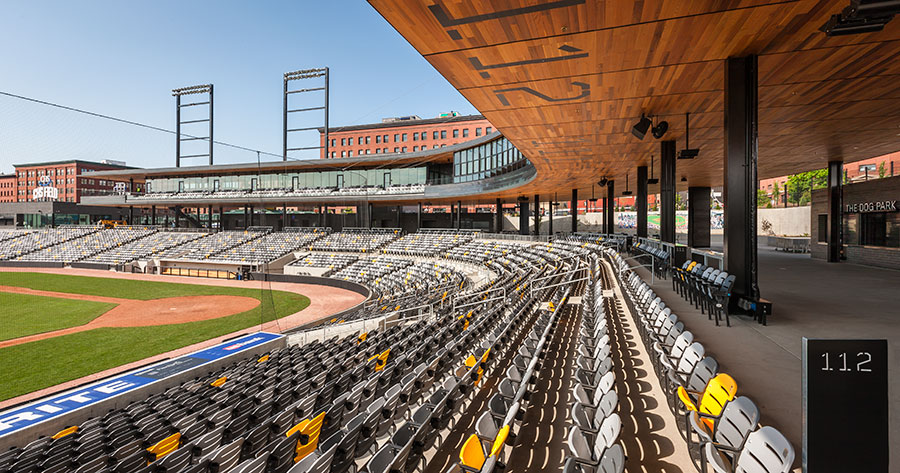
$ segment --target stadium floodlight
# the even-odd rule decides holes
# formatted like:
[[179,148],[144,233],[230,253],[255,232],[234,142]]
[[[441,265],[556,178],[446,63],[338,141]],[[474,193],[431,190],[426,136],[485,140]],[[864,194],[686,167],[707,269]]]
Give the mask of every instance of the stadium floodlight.
[[202,84],[204,85],[199,85],[177,88],[172,90],[172,95],[177,96],[195,94],[207,93],[211,93],[212,89],[212,84]]

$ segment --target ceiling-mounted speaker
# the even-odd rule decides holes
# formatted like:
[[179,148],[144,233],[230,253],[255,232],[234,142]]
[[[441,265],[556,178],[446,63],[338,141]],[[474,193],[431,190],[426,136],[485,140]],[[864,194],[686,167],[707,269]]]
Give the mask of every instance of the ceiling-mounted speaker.
[[652,128],[652,134],[654,138],[659,139],[663,137],[668,129],[668,124],[666,121],[662,121]]

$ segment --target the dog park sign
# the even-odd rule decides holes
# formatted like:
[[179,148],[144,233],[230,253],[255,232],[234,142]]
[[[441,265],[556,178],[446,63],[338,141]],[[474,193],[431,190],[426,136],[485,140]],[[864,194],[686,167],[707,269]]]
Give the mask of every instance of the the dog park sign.
[[864,202],[858,203],[846,204],[846,213],[861,213],[884,212],[893,212],[898,211],[897,202],[896,200],[890,200],[886,201]]

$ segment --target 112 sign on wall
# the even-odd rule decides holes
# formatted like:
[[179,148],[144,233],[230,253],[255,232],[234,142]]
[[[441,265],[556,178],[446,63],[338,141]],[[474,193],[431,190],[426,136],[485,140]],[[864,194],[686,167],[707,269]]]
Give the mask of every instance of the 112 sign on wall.
[[814,339],[802,338],[803,471],[809,473],[887,473],[889,453],[888,430],[888,385],[887,340],[856,340]]

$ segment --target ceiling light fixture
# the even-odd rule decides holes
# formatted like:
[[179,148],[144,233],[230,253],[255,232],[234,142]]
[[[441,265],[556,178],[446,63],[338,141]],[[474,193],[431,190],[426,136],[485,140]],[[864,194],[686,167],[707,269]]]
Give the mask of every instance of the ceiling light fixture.
[[845,7],[840,14],[832,15],[826,23],[819,30],[823,32],[829,37],[881,31],[884,27],[896,14],[900,13],[900,1],[880,1],[850,0],[849,6]]
[[692,159],[696,158],[699,154],[700,149],[691,149],[689,145],[689,112],[686,114],[685,149],[680,151],[677,157],[679,159]]
[[659,139],[663,137],[668,129],[668,123],[665,121],[661,121],[657,123],[657,125],[652,128],[652,133],[655,139]]
[[632,130],[632,134],[639,139],[642,140],[651,126],[652,124],[651,119],[642,114],[639,122],[633,126]]
[[632,191],[629,190],[629,176],[627,172],[626,175],[626,190],[622,192],[623,197],[624,196],[628,196],[632,194]]
[[608,181],[608,180],[605,176],[603,177],[602,177],[598,183],[598,184],[600,187],[604,187],[607,185]]

